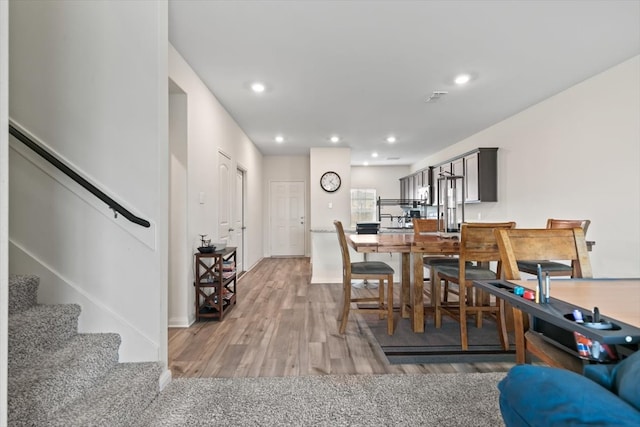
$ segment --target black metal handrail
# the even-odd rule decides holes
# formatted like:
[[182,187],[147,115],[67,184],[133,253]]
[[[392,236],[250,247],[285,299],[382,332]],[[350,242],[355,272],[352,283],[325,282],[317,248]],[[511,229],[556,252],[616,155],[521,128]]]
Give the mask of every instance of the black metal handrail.
[[116,217],[118,213],[130,221],[146,228],[150,227],[150,222],[135,215],[125,208],[72,169],[59,159],[13,125],[9,123],[9,133],[39,155],[76,182],[88,191],[106,204],[113,210]]

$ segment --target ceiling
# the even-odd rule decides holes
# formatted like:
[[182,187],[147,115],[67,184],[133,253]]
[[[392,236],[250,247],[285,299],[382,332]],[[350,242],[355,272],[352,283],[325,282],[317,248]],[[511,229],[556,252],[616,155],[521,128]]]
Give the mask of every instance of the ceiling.
[[[169,0],[169,42],[177,49],[264,155],[308,155],[310,147],[351,147],[352,165],[409,165],[482,130],[600,72],[640,54],[640,0],[570,1],[221,1]],[[456,74],[467,73],[472,79],[462,87],[453,82]],[[260,94],[252,93],[249,85],[257,80],[265,84],[266,90]],[[449,92],[436,100],[425,102],[434,91]],[[328,138],[338,134],[342,140],[335,145]],[[398,139],[393,145],[385,141],[390,134]],[[274,142],[276,135],[283,135],[283,143]]]

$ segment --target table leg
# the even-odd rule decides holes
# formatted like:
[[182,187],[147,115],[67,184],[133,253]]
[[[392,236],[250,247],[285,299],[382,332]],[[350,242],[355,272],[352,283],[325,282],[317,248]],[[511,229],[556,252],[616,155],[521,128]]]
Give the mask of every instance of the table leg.
[[512,310],[514,321],[514,333],[515,337],[516,357],[516,364],[522,364],[526,363],[526,347],[524,334],[525,330],[524,319],[525,314],[520,310],[512,306]]
[[424,333],[424,302],[423,291],[424,285],[423,258],[423,254],[418,252],[412,253],[413,271],[413,283],[411,287],[411,323],[413,332],[418,333]]
[[401,276],[401,316],[404,318],[410,318],[410,309],[411,305],[410,292],[411,281],[410,274],[410,253],[401,253],[401,267],[402,271]]

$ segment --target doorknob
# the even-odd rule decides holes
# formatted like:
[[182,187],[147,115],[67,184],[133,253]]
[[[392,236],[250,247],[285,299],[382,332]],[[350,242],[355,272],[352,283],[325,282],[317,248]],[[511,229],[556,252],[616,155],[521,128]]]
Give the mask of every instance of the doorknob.
[[235,230],[233,228],[229,228],[228,231],[231,232]]

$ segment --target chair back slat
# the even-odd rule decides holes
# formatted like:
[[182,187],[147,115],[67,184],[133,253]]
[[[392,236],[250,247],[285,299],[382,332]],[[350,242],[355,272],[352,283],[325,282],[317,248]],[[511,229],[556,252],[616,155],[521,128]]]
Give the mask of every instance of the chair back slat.
[[486,262],[493,261],[500,261],[500,253],[496,241],[494,230],[504,228],[515,228],[515,222],[504,222],[500,223],[466,223],[462,224],[461,233],[460,262],[461,264],[468,261]]
[[590,224],[590,220],[581,220],[557,219],[549,218],[547,221],[547,227],[545,227],[549,229],[574,228],[581,228],[586,236],[587,231]]
[[593,277],[583,228],[570,228],[526,229],[496,230],[495,234],[503,266],[505,280],[520,280],[520,272],[517,264],[517,260],[548,260],[571,261],[573,268],[573,277],[579,277],[588,278]]
[[[429,232],[438,232],[438,219],[427,219],[413,218],[412,221],[413,226],[414,234],[417,234]],[[440,220],[441,225],[443,220]]]
[[342,256],[343,265],[343,269],[350,269],[351,264],[349,250],[343,226],[341,222],[335,219],[334,224],[338,237],[340,247]]

